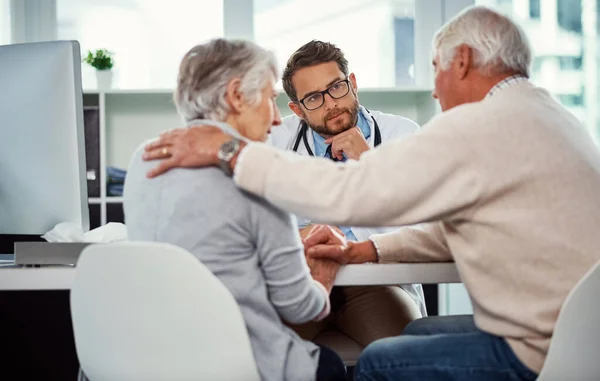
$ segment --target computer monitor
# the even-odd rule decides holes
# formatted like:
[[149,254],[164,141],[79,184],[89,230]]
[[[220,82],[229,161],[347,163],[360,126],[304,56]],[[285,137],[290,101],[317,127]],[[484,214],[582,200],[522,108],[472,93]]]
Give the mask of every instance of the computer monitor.
[[45,233],[61,222],[73,222],[81,226],[84,231],[89,231],[89,215],[87,195],[86,171],[80,48],[76,41],[53,41],[0,46],[0,235],[25,235],[38,236]]

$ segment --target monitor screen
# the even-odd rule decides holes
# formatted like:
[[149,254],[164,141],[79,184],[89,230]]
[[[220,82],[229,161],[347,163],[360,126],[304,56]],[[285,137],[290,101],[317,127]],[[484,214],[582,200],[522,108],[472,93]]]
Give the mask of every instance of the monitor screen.
[[87,203],[87,194],[84,128],[83,123],[83,98],[81,84],[81,61],[79,44],[74,41],[54,41],[0,46],[0,184],[0,234],[6,243],[6,236],[22,237],[42,235],[61,222],[73,222],[81,225],[84,231],[89,230],[89,213]]

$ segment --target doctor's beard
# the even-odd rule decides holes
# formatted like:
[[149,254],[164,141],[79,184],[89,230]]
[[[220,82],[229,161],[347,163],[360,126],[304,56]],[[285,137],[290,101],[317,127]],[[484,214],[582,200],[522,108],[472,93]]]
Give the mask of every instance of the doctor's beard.
[[[312,130],[323,136],[333,136],[348,130],[357,125],[359,108],[358,100],[356,98],[351,107],[341,108],[336,108],[330,111],[324,116],[323,120],[320,124],[316,124],[312,119],[308,118],[306,114],[304,114],[304,119]],[[331,121],[329,120],[341,114],[345,114],[349,115],[349,121],[339,120]]]

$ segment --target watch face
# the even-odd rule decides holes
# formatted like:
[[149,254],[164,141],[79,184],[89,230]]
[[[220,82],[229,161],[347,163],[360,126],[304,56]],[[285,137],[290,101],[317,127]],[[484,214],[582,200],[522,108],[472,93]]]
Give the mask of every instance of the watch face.
[[234,139],[232,139],[232,140],[226,143],[224,148],[225,150],[225,152],[230,153],[234,151],[237,145],[237,141]]
[[230,160],[235,153],[239,147],[239,145],[240,141],[238,139],[234,138],[233,139],[221,145],[217,155],[219,159],[228,161],[229,160]]
[[234,138],[227,142],[222,144],[218,152],[217,151],[217,156],[219,159],[219,166],[224,172],[228,176],[232,176],[233,172],[229,164],[234,155],[239,151],[240,147],[240,139]]

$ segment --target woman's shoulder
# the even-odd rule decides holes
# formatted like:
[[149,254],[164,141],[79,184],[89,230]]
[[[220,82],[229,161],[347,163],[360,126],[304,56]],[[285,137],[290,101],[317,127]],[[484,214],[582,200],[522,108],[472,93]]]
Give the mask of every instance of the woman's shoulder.
[[240,190],[244,195],[250,206],[250,213],[252,214],[253,220],[260,221],[261,225],[269,229],[275,226],[282,226],[291,223],[296,224],[294,215],[276,206],[265,199],[242,190]]
[[147,193],[154,191],[161,193],[163,198],[174,200],[183,200],[190,203],[189,208],[201,205],[205,208],[211,205],[226,203],[240,204],[244,197],[239,191],[231,178],[227,176],[218,168],[174,168],[154,178],[148,178],[146,173],[159,164],[160,160],[147,161],[143,159],[144,148],[151,140],[140,145],[131,158],[126,175],[126,188],[137,188],[140,192]]
[[150,169],[155,166],[159,162],[158,160],[152,161],[145,161],[142,157],[146,146],[157,139],[149,139],[138,146],[130,158],[130,160],[127,169],[127,174],[135,173],[143,169]]

